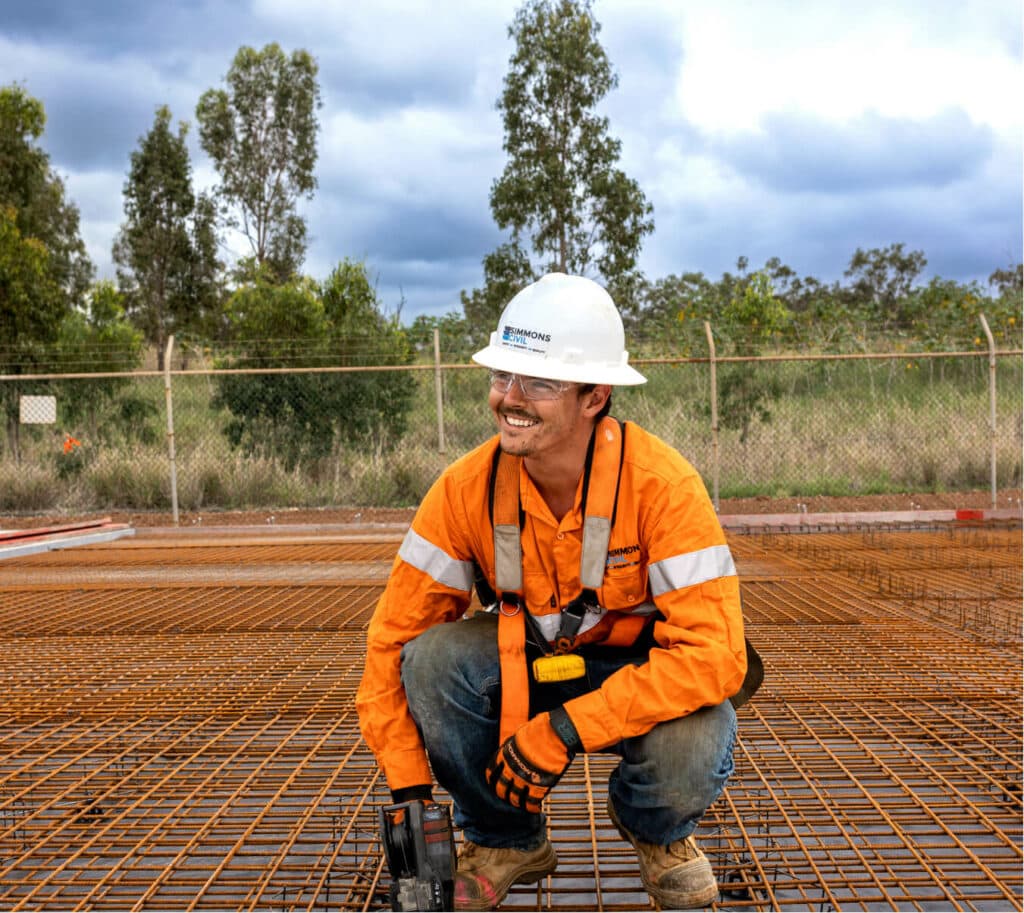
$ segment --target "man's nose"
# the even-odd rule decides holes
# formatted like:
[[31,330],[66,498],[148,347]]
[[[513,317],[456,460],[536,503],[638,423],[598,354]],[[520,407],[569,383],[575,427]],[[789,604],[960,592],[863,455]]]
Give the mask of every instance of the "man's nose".
[[527,401],[522,387],[521,381],[518,375],[514,375],[508,391],[504,395],[504,400],[513,404],[524,403]]

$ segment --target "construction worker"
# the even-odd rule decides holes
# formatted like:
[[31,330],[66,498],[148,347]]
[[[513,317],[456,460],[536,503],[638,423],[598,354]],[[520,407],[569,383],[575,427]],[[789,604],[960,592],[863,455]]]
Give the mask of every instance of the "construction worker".
[[[736,728],[735,697],[744,684],[747,659],[736,570],[713,506],[696,471],[678,452],[645,429],[608,417],[612,385],[636,385],[646,381],[628,362],[621,317],[607,292],[592,280],[552,272],[521,291],[507,304],[489,344],[472,358],[490,370],[489,405],[497,423],[498,435],[451,464],[430,489],[415,515],[369,627],[366,664],[356,701],[364,737],[381,764],[395,802],[432,799],[432,777],[452,796],[455,824],[464,830],[454,889],[457,910],[493,910],[514,884],[534,882],[555,871],[557,856],[547,837],[542,802],[579,753],[610,752],[622,759],[609,779],[607,812],[618,831],[636,848],[644,888],[665,909],[705,907],[718,896],[712,868],[692,837],[698,822],[731,776]],[[467,616],[474,584],[488,609]]]

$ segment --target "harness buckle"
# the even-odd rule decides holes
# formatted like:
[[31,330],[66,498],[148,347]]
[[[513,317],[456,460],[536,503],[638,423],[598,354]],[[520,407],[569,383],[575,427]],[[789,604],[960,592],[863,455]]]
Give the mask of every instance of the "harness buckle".
[[[518,595],[502,593],[498,603],[498,610],[500,614],[506,617],[514,617],[520,613],[522,609],[522,605]],[[512,610],[506,610],[506,605],[510,606]]]
[[576,636],[587,613],[599,611],[596,593],[589,589],[584,589],[577,597],[572,600],[562,609],[559,629],[553,641],[556,654],[564,654],[570,652],[574,646]]

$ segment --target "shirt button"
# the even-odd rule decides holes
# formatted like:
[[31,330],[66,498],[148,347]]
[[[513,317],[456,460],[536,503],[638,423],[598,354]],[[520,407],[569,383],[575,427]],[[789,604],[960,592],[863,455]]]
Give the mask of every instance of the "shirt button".
[[636,600],[636,596],[632,594],[628,594],[627,598],[629,602],[633,602]]
[[564,533],[559,532],[556,537],[558,540],[562,540],[565,538]]

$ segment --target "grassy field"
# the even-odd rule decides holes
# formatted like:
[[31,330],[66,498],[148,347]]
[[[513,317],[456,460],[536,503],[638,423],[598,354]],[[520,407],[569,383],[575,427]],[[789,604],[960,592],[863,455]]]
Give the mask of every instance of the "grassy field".
[[[752,404],[731,405],[720,393],[718,486],[721,498],[767,495],[772,497],[968,490],[989,485],[991,443],[987,362],[983,359],[893,359],[880,361],[782,362],[719,366],[720,391],[738,381],[749,397],[770,390],[744,431],[741,412]],[[418,371],[409,431],[391,448],[378,446],[362,451],[336,445],[321,459],[289,468],[272,454],[233,451],[222,431],[229,415],[212,405],[217,378],[201,375],[174,377],[173,407],[179,506],[186,510],[339,506],[414,506],[446,464],[493,433],[482,369],[452,369],[444,377],[444,453],[440,452],[433,371]],[[140,378],[124,391],[143,403],[126,424],[114,401],[71,426],[21,426],[19,460],[13,459],[9,440],[0,459],[0,512],[78,512],[114,509],[165,510],[170,506],[170,476],[163,385],[160,378]],[[642,387],[616,390],[613,413],[647,427],[677,447],[700,470],[710,489],[716,473],[710,413],[710,375],[706,364],[675,363],[640,366],[650,381]],[[1004,356],[998,367],[997,477],[999,486],[1020,486],[1022,437],[1021,359]],[[321,416],[325,435],[343,417]],[[66,454],[63,443],[69,433],[82,443]]]

